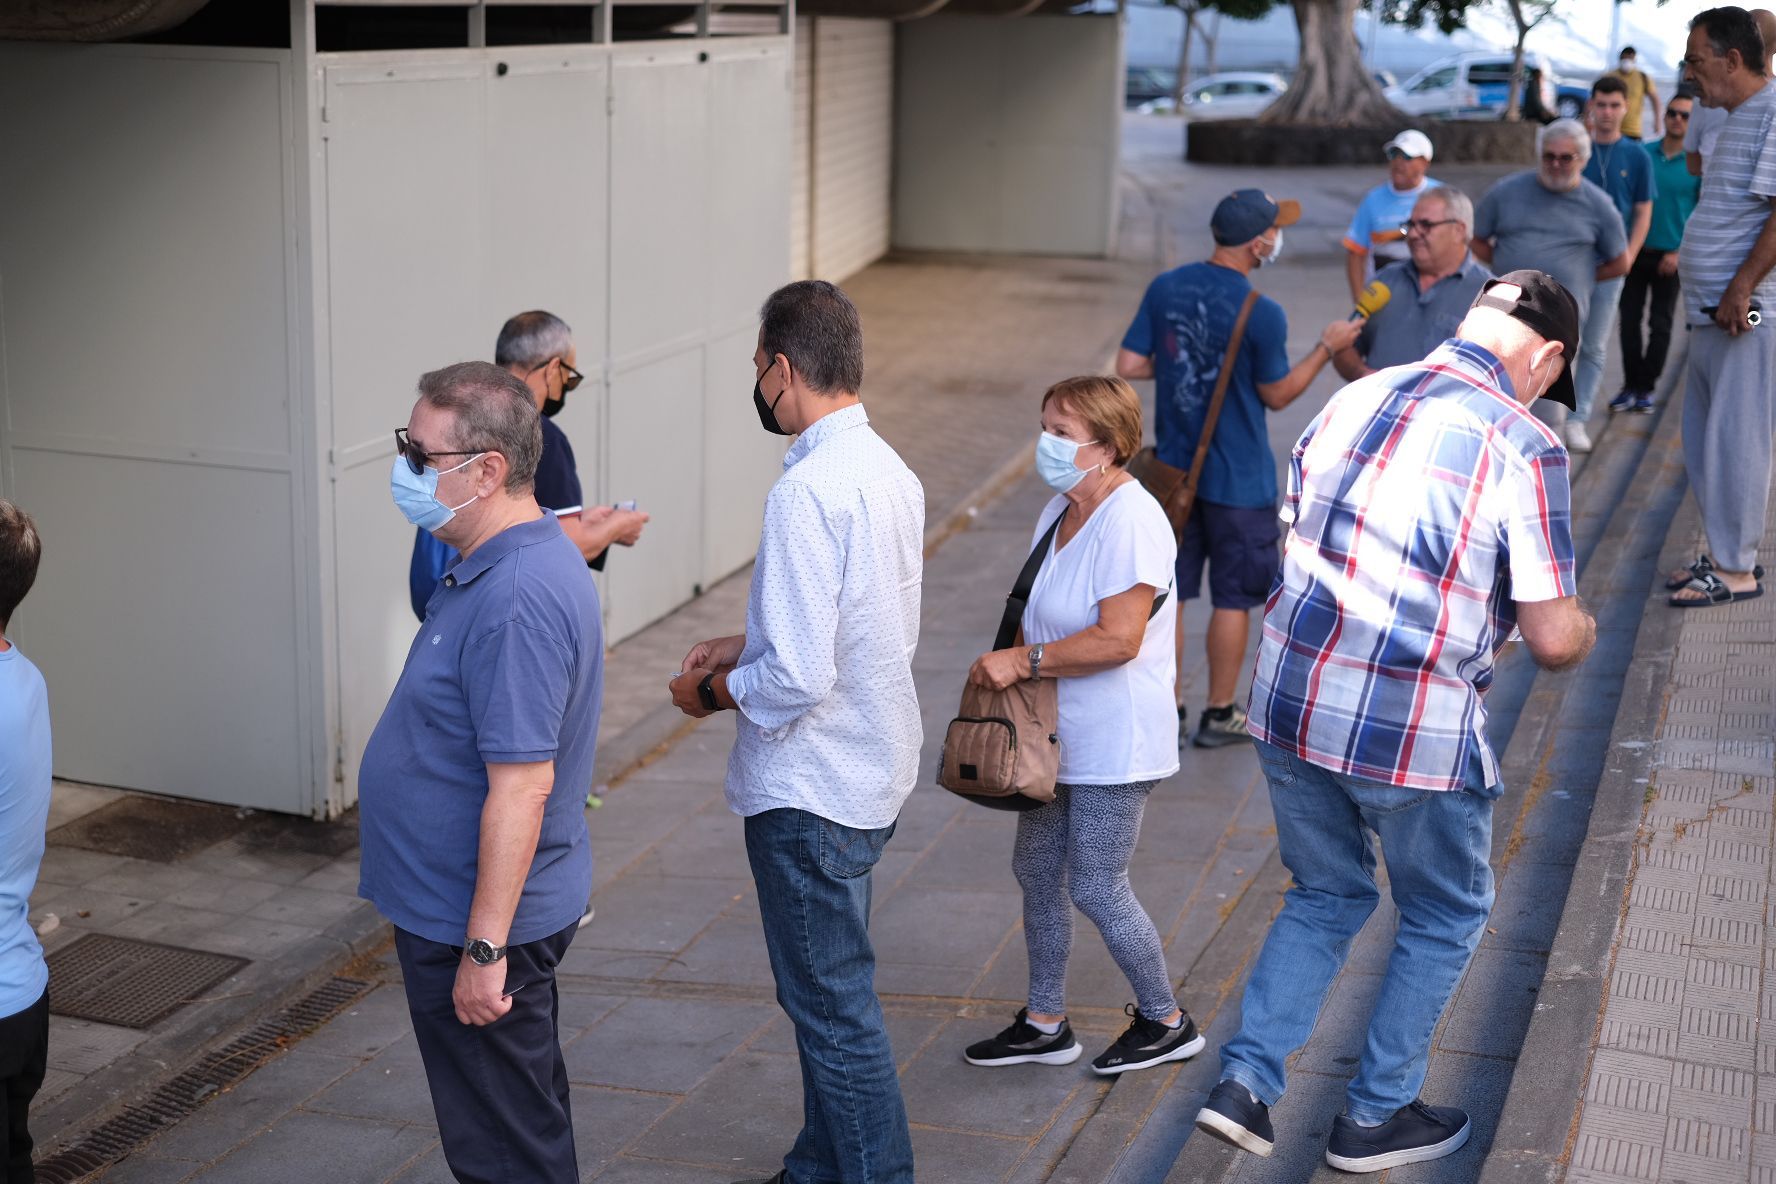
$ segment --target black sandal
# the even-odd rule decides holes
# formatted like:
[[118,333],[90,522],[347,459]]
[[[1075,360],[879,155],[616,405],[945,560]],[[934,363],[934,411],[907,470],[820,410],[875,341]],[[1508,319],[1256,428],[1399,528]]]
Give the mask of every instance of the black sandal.
[[1763,594],[1762,582],[1756,584],[1753,589],[1735,593],[1710,569],[1693,577],[1678,591],[1687,590],[1699,591],[1704,594],[1701,598],[1681,598],[1675,595],[1668,598],[1668,606],[1680,608],[1707,607],[1757,598]]
[[[1668,577],[1665,583],[1666,590],[1675,591],[1688,587],[1693,580],[1713,572],[1715,568],[1709,555],[1703,554],[1687,569],[1688,575],[1681,577]],[[1764,567],[1760,564],[1753,566],[1752,574],[1755,580],[1762,581],[1765,575]]]

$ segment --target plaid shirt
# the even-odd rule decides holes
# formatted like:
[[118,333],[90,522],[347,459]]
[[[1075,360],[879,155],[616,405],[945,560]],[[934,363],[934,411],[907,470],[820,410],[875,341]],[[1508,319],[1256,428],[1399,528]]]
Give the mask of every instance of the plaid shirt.
[[1567,454],[1553,434],[1509,395],[1510,381],[1495,357],[1477,345],[1451,338],[1420,363],[1380,371],[1339,391],[1295,445],[1282,518],[1290,524],[1281,571],[1267,603],[1250,704],[1250,729],[1255,736],[1334,772],[1422,790],[1459,790],[1475,747],[1489,787],[1498,781],[1497,762],[1486,741],[1483,696],[1492,681],[1494,657],[1515,631],[1515,605],[1576,594]]

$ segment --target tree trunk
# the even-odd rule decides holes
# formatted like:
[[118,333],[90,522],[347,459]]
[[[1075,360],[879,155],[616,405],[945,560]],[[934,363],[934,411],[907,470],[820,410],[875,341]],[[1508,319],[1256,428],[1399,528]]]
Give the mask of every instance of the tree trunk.
[[1358,0],[1291,0],[1297,22],[1300,45],[1299,68],[1288,90],[1260,116],[1263,123],[1312,124],[1331,126],[1361,126],[1392,123],[1403,118],[1402,113],[1393,108],[1364,64],[1353,26]]
[[1181,39],[1181,47],[1173,92],[1174,111],[1181,111],[1183,106],[1183,97],[1188,88],[1190,69],[1190,58],[1197,13],[1194,8],[1180,5],[1178,9],[1183,17],[1184,23]]
[[1211,75],[1217,72],[1217,66],[1218,44],[1221,27],[1222,13],[1218,10],[1213,10],[1210,20],[1210,28],[1205,30],[1205,38],[1207,46],[1206,63],[1206,73]]

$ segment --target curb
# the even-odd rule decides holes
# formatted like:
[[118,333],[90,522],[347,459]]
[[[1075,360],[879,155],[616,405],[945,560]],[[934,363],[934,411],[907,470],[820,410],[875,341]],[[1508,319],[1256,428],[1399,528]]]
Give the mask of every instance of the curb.
[[91,1075],[32,1117],[41,1160],[75,1143],[145,1093],[201,1061],[206,1054],[223,1045],[257,1021],[307,995],[352,960],[376,950],[389,939],[390,927],[366,900],[318,934],[276,958],[253,963],[215,988],[220,994],[207,1004],[187,1006],[134,1050]]
[[[1519,1059],[1480,1180],[1484,1184],[1560,1180],[1565,1173],[1592,1059],[1609,977],[1616,929],[1633,870],[1635,841],[1645,808],[1644,789],[1651,770],[1654,737],[1667,698],[1681,617],[1666,608],[1660,596],[1649,596],[1640,620],[1619,706],[1609,735],[1607,764],[1594,794],[1589,824],[1575,863],[1535,1009],[1522,1046],[1539,1050],[1533,1066]],[[1668,406],[1641,463],[1681,468],[1679,416]],[[1660,560],[1671,547],[1670,541],[1699,527],[1699,517],[1684,480],[1662,496],[1680,499],[1657,547]],[[1637,524],[1612,520],[1605,539],[1620,542]]]

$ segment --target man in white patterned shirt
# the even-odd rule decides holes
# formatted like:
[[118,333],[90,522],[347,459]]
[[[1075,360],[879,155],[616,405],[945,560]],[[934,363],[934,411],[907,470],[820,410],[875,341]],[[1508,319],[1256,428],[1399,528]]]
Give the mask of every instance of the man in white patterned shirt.
[[896,1068],[873,983],[874,955],[867,930],[871,875],[916,776],[923,731],[910,667],[918,636],[924,525],[923,491],[916,477],[871,428],[861,402],[862,338],[857,309],[836,285],[804,280],[774,292],[761,311],[753,401],[765,431],[799,435],[767,500],[743,634],[703,641],[691,649],[671,683],[674,704],[693,718],[728,709],[740,712],[726,780],[727,802],[745,821],[746,844],[780,1003],[795,1025],[804,1083],[805,1124],[779,1173],[760,1184],[913,1184],[913,1153]]
[[1776,421],[1776,243],[1776,89],[1767,72],[1766,46],[1753,15],[1738,7],[1719,7],[1701,13],[1692,20],[1685,61],[1702,106],[1729,112],[1704,172],[1697,205],[1685,227],[1679,269],[1691,339],[1685,381],[1683,428],[1685,467],[1698,502],[1710,550],[1685,571],[1671,573],[1673,607],[1707,607],[1762,594],[1757,552],[1763,533],[1772,472],[1771,443]]

